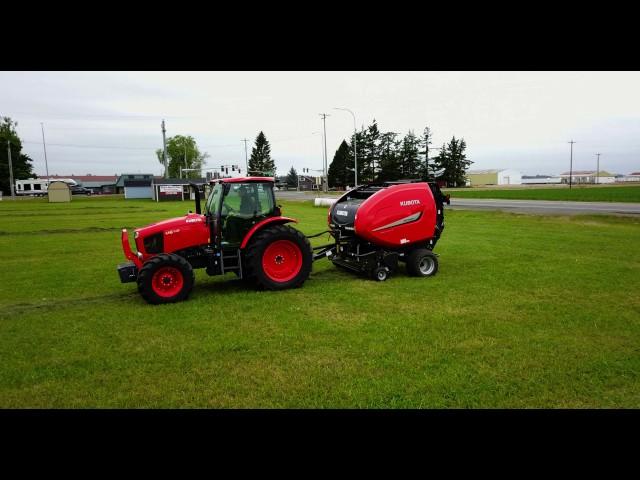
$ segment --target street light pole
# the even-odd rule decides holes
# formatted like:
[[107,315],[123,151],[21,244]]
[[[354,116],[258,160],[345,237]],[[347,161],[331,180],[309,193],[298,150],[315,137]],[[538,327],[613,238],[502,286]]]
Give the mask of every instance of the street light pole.
[[43,123],[41,122],[43,145],[45,161],[45,165],[47,178],[47,188],[48,186],[49,180],[48,163],[47,158],[46,147],[44,131]]
[[575,143],[577,143],[572,140],[569,142],[571,144],[570,169],[570,176],[569,181],[570,191],[572,187],[572,160],[573,144]]
[[246,139],[240,140],[244,142],[245,150],[245,154],[246,172],[246,176],[249,176],[248,160],[247,151],[247,141],[249,141],[245,138]]
[[162,129],[163,143],[163,157],[165,169],[164,176],[166,178],[168,178],[167,154],[166,145],[166,137],[165,122],[163,118],[161,125]]
[[324,173],[324,193],[328,192],[328,186],[327,163],[327,155],[326,132],[326,117],[331,115],[323,113],[320,114],[321,117],[322,115],[324,133],[323,138],[324,136],[324,161],[323,166],[324,170],[323,175]]
[[352,115],[354,124],[354,141],[353,139],[354,147],[354,188],[358,186],[357,159],[357,142],[356,121],[355,114],[349,109],[342,107],[336,107],[333,109],[348,111]]
[[601,153],[597,153],[597,169],[596,180],[596,184],[600,183],[599,182],[599,160]]

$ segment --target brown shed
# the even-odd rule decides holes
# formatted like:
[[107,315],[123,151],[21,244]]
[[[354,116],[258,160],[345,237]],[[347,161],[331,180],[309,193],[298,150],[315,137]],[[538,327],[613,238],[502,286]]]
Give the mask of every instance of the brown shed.
[[48,200],[50,203],[57,202],[70,202],[72,196],[71,191],[69,187],[65,182],[59,181],[51,181],[48,187]]

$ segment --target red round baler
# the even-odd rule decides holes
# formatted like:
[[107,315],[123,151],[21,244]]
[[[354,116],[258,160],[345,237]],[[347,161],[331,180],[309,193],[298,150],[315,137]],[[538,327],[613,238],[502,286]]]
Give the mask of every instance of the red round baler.
[[399,261],[406,263],[408,273],[417,276],[432,276],[438,271],[438,260],[433,250],[444,228],[444,203],[449,203],[449,197],[443,194],[435,182],[388,182],[380,185],[368,185],[355,188],[339,198],[329,211],[329,223],[330,231],[335,240],[335,247],[326,252],[335,265],[370,275],[381,282],[397,269]]

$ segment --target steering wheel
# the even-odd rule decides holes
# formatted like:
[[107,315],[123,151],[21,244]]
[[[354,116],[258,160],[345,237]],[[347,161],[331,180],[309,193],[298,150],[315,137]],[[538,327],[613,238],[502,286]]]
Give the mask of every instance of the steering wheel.
[[[224,203],[223,203],[221,211],[222,215],[226,215],[225,216],[232,212],[235,212],[235,209]],[[226,208],[226,213],[225,211]]]

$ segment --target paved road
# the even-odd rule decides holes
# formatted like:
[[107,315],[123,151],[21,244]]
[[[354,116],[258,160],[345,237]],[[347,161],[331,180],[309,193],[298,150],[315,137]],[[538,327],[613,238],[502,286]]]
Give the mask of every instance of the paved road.
[[521,213],[553,214],[560,215],[595,214],[632,215],[636,215],[640,216],[640,203],[602,202],[545,201],[539,200],[520,200],[452,198],[451,205],[447,208],[455,209],[478,210],[497,210]]
[[[451,205],[446,208],[462,210],[498,210],[519,213],[551,214],[562,215],[592,214],[635,215],[640,216],[640,203],[600,202],[543,201],[539,200],[518,200],[451,198]],[[312,200],[317,196],[322,196],[322,194],[309,195],[303,192],[289,191],[280,191],[275,193],[278,199],[287,200]]]

